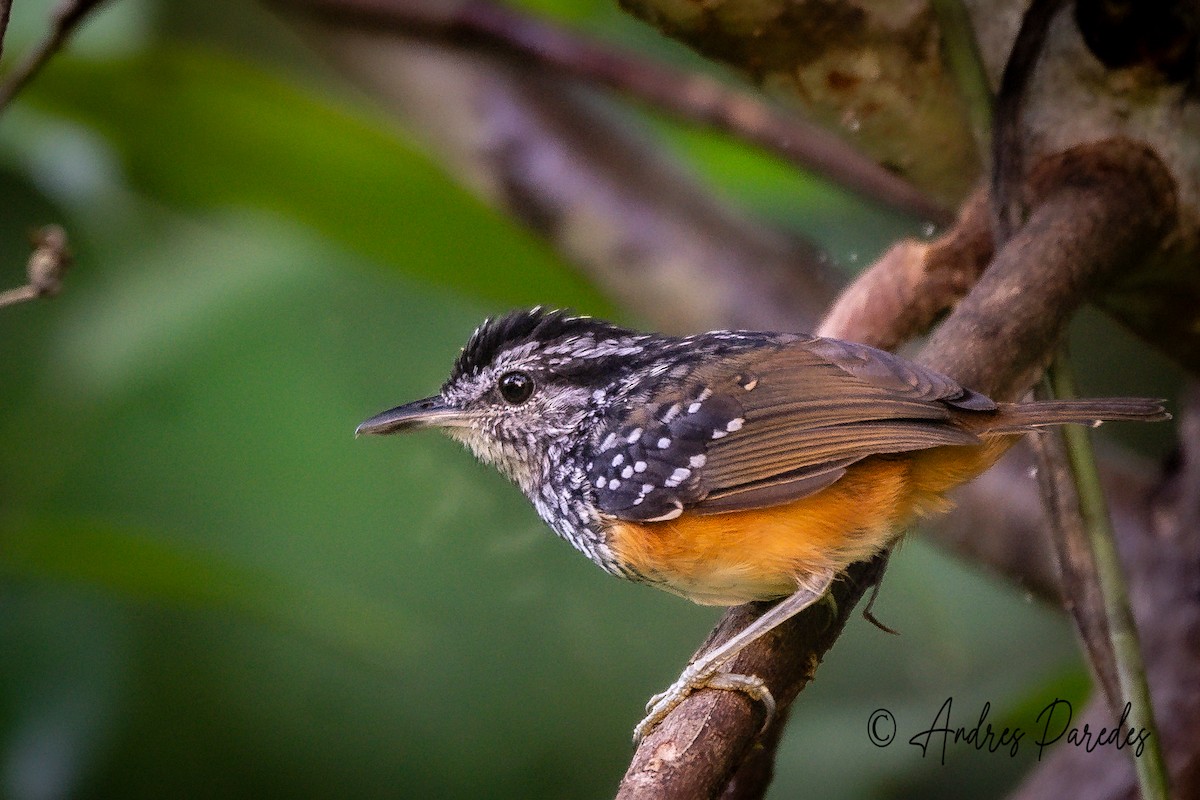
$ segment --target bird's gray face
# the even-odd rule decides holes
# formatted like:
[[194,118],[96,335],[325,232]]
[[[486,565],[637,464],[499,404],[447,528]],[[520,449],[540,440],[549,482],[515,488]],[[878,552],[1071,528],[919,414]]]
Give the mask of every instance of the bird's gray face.
[[383,412],[361,424],[358,434],[385,434],[435,426],[468,447],[481,461],[494,466],[528,493],[535,490],[544,469],[560,456],[571,435],[580,429],[593,403],[593,389],[554,373],[550,360],[534,342],[529,342],[497,354],[491,362],[475,372],[455,375],[442,388],[440,394]]

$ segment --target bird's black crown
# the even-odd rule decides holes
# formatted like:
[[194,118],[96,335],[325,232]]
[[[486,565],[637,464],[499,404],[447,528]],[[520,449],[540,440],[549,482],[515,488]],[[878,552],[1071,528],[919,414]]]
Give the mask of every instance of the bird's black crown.
[[486,319],[474,332],[457,358],[448,382],[452,383],[462,377],[477,374],[493,361],[503,351],[529,342],[548,343],[569,337],[590,335],[597,339],[634,335],[633,331],[591,317],[573,316],[567,310],[547,310],[541,306],[530,309],[514,311],[502,317]]

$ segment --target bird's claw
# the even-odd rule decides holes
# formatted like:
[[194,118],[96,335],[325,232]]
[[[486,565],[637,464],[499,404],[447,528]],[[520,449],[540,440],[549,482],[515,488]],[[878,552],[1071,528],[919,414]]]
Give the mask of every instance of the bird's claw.
[[692,692],[705,688],[742,692],[754,700],[762,703],[765,715],[761,731],[765,730],[774,717],[776,706],[773,696],[763,680],[755,675],[709,671],[696,671],[690,665],[677,680],[666,690],[651,697],[646,706],[646,716],[635,728],[633,737],[635,746],[649,733]]

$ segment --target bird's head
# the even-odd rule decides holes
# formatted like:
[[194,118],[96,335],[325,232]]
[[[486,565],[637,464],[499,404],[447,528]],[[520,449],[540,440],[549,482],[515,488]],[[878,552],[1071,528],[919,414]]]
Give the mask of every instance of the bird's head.
[[433,427],[462,442],[484,462],[493,465],[528,492],[532,490],[545,465],[565,452],[573,437],[583,434],[588,418],[622,391],[623,377],[645,354],[648,336],[601,321],[537,308],[486,321],[475,330],[453,366],[453,370],[438,394],[385,411],[359,424],[355,434],[388,434]]

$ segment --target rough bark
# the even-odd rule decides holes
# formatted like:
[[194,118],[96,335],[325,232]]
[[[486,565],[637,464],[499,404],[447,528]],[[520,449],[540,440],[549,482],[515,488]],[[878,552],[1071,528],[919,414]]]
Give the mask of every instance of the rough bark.
[[718,0],[701,4],[659,0],[622,0],[623,7],[712,59],[737,67],[771,94],[806,111],[947,204],[957,205],[981,176],[981,162],[974,143],[968,116],[952,77],[942,64],[937,16],[926,0],[894,0],[884,3],[855,0],[805,0],[783,3],[772,0]]
[[[1021,160],[1003,173],[1017,188],[1028,184],[1027,170],[1046,159],[1093,142],[1123,138],[1146,145],[1160,159],[1176,186],[1178,206],[1175,229],[1153,260],[1143,260],[1123,275],[1095,302],[1132,330],[1194,371],[1200,371],[1200,271],[1193,268],[1200,255],[1200,93],[1194,92],[1200,12],[1187,0],[1148,4],[1083,2],[1057,4],[1022,93],[1019,124],[1011,132],[1021,140]],[[860,0],[800,0],[788,3],[734,0],[695,4],[663,0],[623,0],[623,7],[702,53],[740,70],[769,93],[823,121],[942,201],[956,204],[984,174],[972,144],[967,112],[939,54],[944,35],[932,0],[897,0],[879,3]],[[998,91],[1026,5],[1016,0],[964,0],[990,89]],[[1144,6],[1131,20],[1118,14]]]
[[[1161,165],[1143,149],[1118,140],[1068,154],[1041,168],[1028,221],[995,257],[991,266],[925,346],[920,360],[967,384],[998,397],[1014,397],[1026,391],[1043,369],[1073,311],[1117,269],[1136,262],[1172,224],[1176,201]],[[736,770],[759,734],[760,714],[745,698],[726,692],[701,692],[688,698],[640,744],[617,797],[694,798],[716,796]],[[811,608],[752,645],[731,665],[731,670],[763,677],[780,707],[786,707],[808,683],[880,564],[855,564],[834,590],[836,613],[823,605]],[[757,611],[752,605],[730,610],[713,635],[719,640],[724,632],[740,629]],[[860,323],[853,316],[846,331],[823,324],[822,333],[853,338],[859,323],[878,329],[879,322]],[[880,313],[867,303],[865,317]],[[1123,236],[1112,233],[1118,220]],[[879,308],[892,309],[888,297]]]

